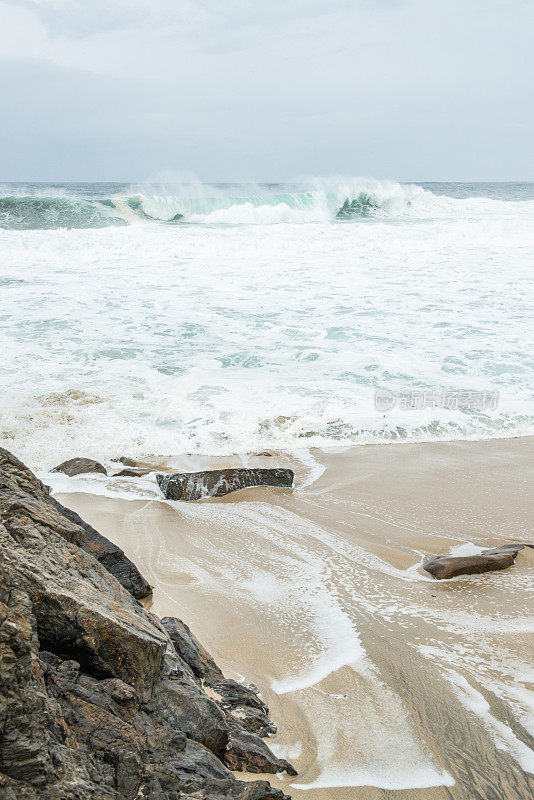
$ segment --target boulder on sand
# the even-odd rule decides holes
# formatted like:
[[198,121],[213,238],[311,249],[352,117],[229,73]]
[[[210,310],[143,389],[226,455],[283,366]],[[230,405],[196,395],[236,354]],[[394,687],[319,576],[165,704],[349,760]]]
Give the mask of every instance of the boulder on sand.
[[107,475],[107,471],[103,465],[96,461],[88,458],[72,458],[55,467],[51,472],[61,472],[71,477],[81,474],[92,473],[97,473]]
[[289,488],[293,486],[294,474],[291,469],[274,468],[270,469],[252,468],[231,468],[220,470],[214,470],[189,473],[157,474],[157,481],[166,499],[186,501],[193,501],[208,497],[219,497],[238,490],[251,487],[272,487]]
[[423,565],[423,569],[439,580],[446,579],[465,574],[476,574],[505,569],[514,564],[518,552],[525,547],[533,547],[534,545],[527,543],[513,543],[483,551],[479,554],[467,556],[442,556],[429,560]]

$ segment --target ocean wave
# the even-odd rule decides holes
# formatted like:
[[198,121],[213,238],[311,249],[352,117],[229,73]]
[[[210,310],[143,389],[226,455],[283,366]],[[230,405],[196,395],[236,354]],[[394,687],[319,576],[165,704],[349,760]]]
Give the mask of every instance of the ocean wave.
[[245,187],[220,189],[214,186],[203,186],[195,183],[193,187],[184,186],[142,187],[137,194],[127,199],[129,206],[137,210],[143,217],[166,222],[185,222],[197,224],[253,224],[306,223],[357,220],[363,217],[401,215],[408,213],[415,198],[427,194],[421,187],[368,179],[333,179],[324,180],[314,179],[297,187]]
[[100,200],[88,200],[69,196],[8,195],[0,197],[0,228],[14,230],[42,230],[64,228],[68,229],[95,228],[128,224],[119,215],[112,213],[115,209],[113,201],[107,198]]
[[489,213],[505,214],[510,206],[532,208],[533,201],[509,203],[485,197],[456,198],[434,193],[423,186],[374,179],[337,177],[328,179],[311,179],[298,185],[226,186],[203,184],[196,180],[183,183],[164,183],[133,186],[107,196],[78,196],[71,191],[46,195],[39,193],[20,195],[15,193],[3,194],[0,186],[0,228],[18,230],[96,228],[141,223],[173,225],[177,224],[236,225],[267,225],[285,223],[338,223],[357,222],[372,219],[429,219],[474,216],[483,216]]
[[[16,187],[0,186],[0,197],[10,195],[79,199],[103,215],[131,222],[130,226],[66,231],[0,231],[2,326],[5,377],[0,392],[0,441],[34,466],[53,466],[72,454],[103,458],[121,455],[248,452],[368,443],[519,436],[533,433],[532,402],[533,367],[530,343],[533,203],[492,197],[452,198],[424,188],[358,180],[308,183],[306,191],[290,192],[288,187],[252,187],[240,193],[235,187],[90,185]],[[498,408],[395,407],[385,412],[374,407],[374,391],[381,387],[400,397],[408,392],[499,392]],[[176,216],[249,214],[278,215],[283,214],[323,215],[330,223],[275,225],[169,223]],[[347,196],[359,201],[370,216],[334,221]],[[235,198],[249,198],[236,208]]]
[[355,221],[370,217],[407,216],[415,211],[424,213],[424,199],[432,194],[418,186],[366,179],[315,179],[298,187],[223,187],[198,184],[131,187],[130,191],[103,197],[79,197],[71,193],[50,195],[32,194],[0,194],[0,228],[16,230],[94,228],[131,224],[135,222],[209,224],[257,224],[339,222]]

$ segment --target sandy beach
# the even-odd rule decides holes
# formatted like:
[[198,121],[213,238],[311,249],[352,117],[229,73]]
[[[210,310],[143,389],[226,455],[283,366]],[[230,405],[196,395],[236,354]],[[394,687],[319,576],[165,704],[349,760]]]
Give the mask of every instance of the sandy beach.
[[[437,582],[419,569],[425,557],[504,543],[532,541],[533,438],[368,446],[312,452],[321,472],[280,453],[249,458],[249,466],[292,466],[296,471],[295,490],[247,489],[222,499],[188,503],[117,499],[78,492],[55,495],[125,551],[155,587],[150,608],[158,614],[183,618],[230,676],[257,684],[280,731],[268,741],[276,754],[292,760],[299,772],[298,778],[278,777],[272,782],[299,800],[444,800],[526,800],[534,789],[532,674],[532,583],[534,550],[522,549],[514,566],[504,571]],[[212,459],[205,466],[233,466],[241,459]],[[169,459],[166,467],[188,468]]]

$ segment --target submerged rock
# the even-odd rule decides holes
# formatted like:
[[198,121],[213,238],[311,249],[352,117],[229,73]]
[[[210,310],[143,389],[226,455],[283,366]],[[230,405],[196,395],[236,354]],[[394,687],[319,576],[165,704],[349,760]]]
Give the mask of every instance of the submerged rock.
[[500,546],[483,551],[479,554],[467,556],[442,556],[429,560],[423,565],[423,569],[438,580],[451,578],[463,574],[476,574],[505,569],[514,564],[519,551],[526,547],[534,547],[527,543],[517,543]]
[[111,460],[116,461],[122,464],[127,467],[135,467],[139,466],[139,463],[135,460],[129,457],[123,456],[122,456],[117,459],[113,459]]
[[113,477],[143,477],[147,475],[152,471],[148,468],[130,467],[125,467],[119,472],[114,474]]
[[107,475],[107,471],[103,465],[96,461],[88,458],[72,458],[55,467],[51,472],[61,472],[71,477],[81,474],[92,473],[97,473]]
[[274,487],[289,488],[293,486],[294,474],[291,469],[274,468],[270,469],[254,468],[229,468],[230,469],[204,471],[191,473],[157,474],[157,481],[166,499],[192,501],[207,497],[220,497],[237,490],[252,487]]
[[[164,625],[144,608],[92,554],[77,543],[85,528],[68,519],[35,476],[8,452],[0,449],[0,797],[4,800],[135,800],[174,800],[193,796],[202,800],[283,800],[286,796],[265,781],[239,782],[227,767],[277,771],[284,766],[255,734],[250,738],[242,720],[228,708],[238,702],[236,689],[227,688],[228,703],[222,701],[224,691],[206,690],[209,681],[225,683],[224,675],[183,622],[167,619]],[[235,685],[246,692],[241,702],[261,703],[254,691]]]

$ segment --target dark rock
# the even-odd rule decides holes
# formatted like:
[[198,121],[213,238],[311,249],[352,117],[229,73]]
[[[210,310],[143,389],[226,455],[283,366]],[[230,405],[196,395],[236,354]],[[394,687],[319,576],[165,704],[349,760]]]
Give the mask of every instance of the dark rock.
[[49,501],[62,515],[81,529],[81,533],[77,531],[76,538],[67,538],[92,555],[120,582],[122,586],[136,598],[141,599],[149,596],[152,592],[152,587],[133,563],[118,546],[112,543],[81,518],[77,513],[61,504],[51,496]]
[[479,554],[468,556],[442,556],[429,560],[423,565],[423,569],[439,580],[451,578],[463,574],[476,574],[505,569],[514,564],[519,551],[526,547],[534,547],[526,542],[516,544],[509,544],[483,551]]
[[243,728],[262,737],[276,732],[276,726],[268,717],[269,710],[262,700],[256,687],[249,685],[244,685],[230,679],[226,679],[222,676],[209,675],[204,682],[219,696],[221,705],[225,710],[234,714],[238,717]]
[[117,459],[112,459],[122,464],[127,467],[135,467],[139,466],[138,462],[135,460],[131,458],[123,456],[122,456]]
[[113,544],[87,523],[75,512],[65,507],[49,494],[49,489],[21,462],[5,449],[0,448],[0,481],[10,479],[10,492],[14,497],[20,493],[25,496],[21,500],[41,522],[47,523],[59,534],[69,542],[91,554],[135,597],[139,599],[150,595],[152,590],[150,585],[137,568],[117,545]]
[[[261,739],[244,729],[240,710],[247,705],[261,716],[263,706],[255,691],[226,680],[214,661],[180,620],[166,621],[166,627],[172,629],[177,646],[157,618],[145,611],[102,564],[76,542],[84,528],[70,521],[51,500],[45,487],[13,455],[0,451],[0,800],[157,800],[284,800],[285,795],[264,781],[238,782],[227,767],[266,771],[293,768],[275,757]],[[218,689],[204,691],[210,680]]]
[[242,729],[239,725],[231,724],[230,729],[230,738],[225,756],[225,763],[232,770],[245,770],[249,772],[264,773],[271,773],[286,772],[291,776],[298,775],[294,767],[285,760],[276,758],[263,740],[254,734]]
[[218,704],[226,713],[229,737],[224,758],[225,763],[233,770],[243,769],[253,772],[286,772],[291,775],[297,774],[293,766],[286,761],[275,757],[260,736],[265,736],[276,732],[276,727],[268,716],[268,709],[255,686],[241,684],[231,679],[227,679],[206,650],[201,646],[185,623],[175,618],[165,617],[161,621],[182,660],[189,666],[191,673],[203,686],[207,686]]
[[179,619],[172,617],[162,617],[161,624],[169,636],[174,646],[176,651],[181,658],[190,668],[195,677],[202,680],[212,674],[218,677],[223,674],[210,655],[198,641],[187,625]]
[[51,472],[61,472],[71,477],[73,477],[79,474],[96,473],[107,475],[107,472],[103,465],[96,461],[86,458],[74,458],[66,461],[55,467]]
[[484,555],[495,555],[515,552],[515,556],[517,553],[525,548],[529,548],[534,549],[534,544],[530,543],[512,543],[504,545],[482,551]]
[[157,474],[157,481],[166,499],[189,501],[197,500],[206,497],[220,497],[234,491],[246,488],[262,486],[291,488],[293,484],[294,474],[291,469],[230,468],[231,469],[205,471],[192,473]]
[[130,467],[126,467],[113,475],[113,477],[142,477],[149,474],[152,470],[148,468]]
[[208,696],[198,683],[184,675],[180,678],[172,676],[160,682],[153,702],[150,707],[151,711],[162,716],[166,723],[171,725],[173,729],[184,733],[187,737],[203,745],[218,757],[222,759],[229,739],[228,726],[224,712],[212,698]]

